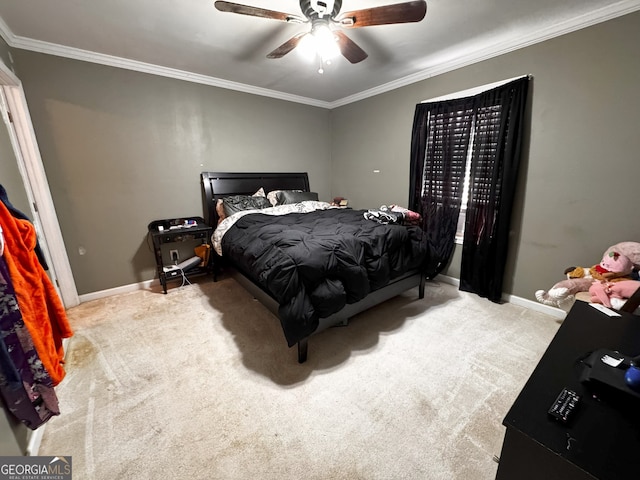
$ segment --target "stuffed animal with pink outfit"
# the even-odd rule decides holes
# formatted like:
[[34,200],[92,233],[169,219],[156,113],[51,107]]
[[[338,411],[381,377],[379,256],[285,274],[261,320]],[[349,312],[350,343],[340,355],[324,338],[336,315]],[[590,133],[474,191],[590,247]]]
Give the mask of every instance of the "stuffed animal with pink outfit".
[[624,281],[612,282],[594,282],[589,289],[590,297],[591,295],[590,301],[593,303],[600,303],[612,309],[611,299],[618,299],[625,300],[631,297],[640,287],[640,281],[632,280],[622,280]]
[[594,281],[617,282],[632,279],[632,272],[640,269],[640,242],[621,242],[611,247],[606,250],[600,263],[591,267],[571,267],[565,270],[566,279],[556,283],[549,291],[539,290],[535,292],[536,299],[543,304],[560,308],[568,311],[575,300],[575,295],[580,292],[588,292]]

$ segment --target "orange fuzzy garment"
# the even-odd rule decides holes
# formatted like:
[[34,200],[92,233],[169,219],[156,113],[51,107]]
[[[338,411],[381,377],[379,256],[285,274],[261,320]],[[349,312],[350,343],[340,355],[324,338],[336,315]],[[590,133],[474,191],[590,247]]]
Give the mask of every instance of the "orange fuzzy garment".
[[64,377],[65,373],[63,366],[64,351],[62,345],[62,338],[71,337],[73,333],[68,321],[65,310],[49,277],[39,262],[34,250],[37,240],[34,226],[27,220],[14,218],[4,204],[0,201],[0,221],[5,241],[4,255],[23,320],[31,336],[36,350],[45,368],[56,386]]

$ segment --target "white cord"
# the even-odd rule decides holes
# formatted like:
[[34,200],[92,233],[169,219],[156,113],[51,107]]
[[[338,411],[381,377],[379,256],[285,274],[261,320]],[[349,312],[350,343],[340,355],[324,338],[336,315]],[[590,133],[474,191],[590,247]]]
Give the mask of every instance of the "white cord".
[[3,256],[5,244],[2,227],[0,225],[0,256]]
[[163,267],[166,269],[164,271],[166,275],[166,273],[173,272],[177,270],[180,272],[182,279],[182,284],[177,288],[183,287],[187,285],[192,285],[192,284],[188,279],[186,275],[184,270],[176,265],[174,265],[176,268],[167,269],[167,267]]
[[181,273],[182,277],[182,282],[181,287],[183,287],[188,284],[188,285],[192,285],[190,281],[188,279],[183,269],[179,269]]

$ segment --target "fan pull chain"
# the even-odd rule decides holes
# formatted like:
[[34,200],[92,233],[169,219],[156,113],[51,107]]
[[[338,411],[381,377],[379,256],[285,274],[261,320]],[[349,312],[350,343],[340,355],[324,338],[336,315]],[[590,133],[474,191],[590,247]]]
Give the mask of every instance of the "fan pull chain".
[[324,69],[323,65],[325,64],[328,66],[332,64],[331,58],[324,60],[321,54],[317,54],[317,57],[319,65],[318,71],[319,75],[324,73]]

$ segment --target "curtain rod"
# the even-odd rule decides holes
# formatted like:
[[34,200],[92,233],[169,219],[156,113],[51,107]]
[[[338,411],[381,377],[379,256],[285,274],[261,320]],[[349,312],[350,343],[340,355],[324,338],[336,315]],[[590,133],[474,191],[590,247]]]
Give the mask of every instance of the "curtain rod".
[[427,100],[423,100],[419,103],[424,103],[448,100],[458,98],[462,98],[475,95],[513,81],[526,77],[532,80],[533,76],[532,74],[527,74],[507,79],[476,87],[433,98]]

